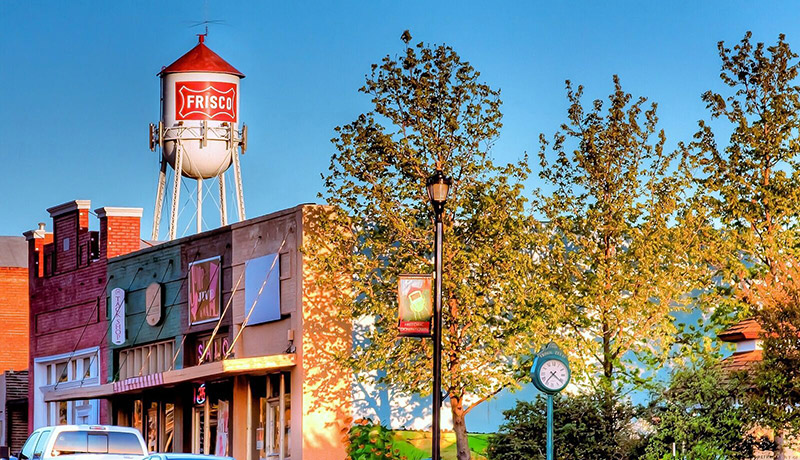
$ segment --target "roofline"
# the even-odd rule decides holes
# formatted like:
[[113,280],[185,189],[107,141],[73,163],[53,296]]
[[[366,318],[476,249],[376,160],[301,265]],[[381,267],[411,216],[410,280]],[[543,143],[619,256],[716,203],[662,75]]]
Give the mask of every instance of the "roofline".
[[91,205],[91,200],[74,200],[67,202],[47,209],[47,211],[50,215],[51,219],[56,217],[73,211],[80,210],[88,210]]
[[155,75],[162,77],[169,74],[190,73],[209,73],[222,74],[233,75],[238,77],[243,80],[246,76],[240,72],[230,72],[215,70],[187,70],[173,71],[169,71],[165,68]]
[[101,207],[94,210],[98,218],[109,217],[136,217],[141,218],[143,213],[143,208],[125,207]]
[[317,206],[324,206],[313,203],[303,203],[290,208],[288,208],[254,218],[205,231],[199,234],[195,234],[173,240],[165,241],[147,248],[142,249],[121,255],[108,259],[109,264],[123,261],[127,259],[144,255],[154,251],[161,250],[172,246],[181,245],[196,240],[217,234],[266,221],[275,219],[296,213],[306,207]]

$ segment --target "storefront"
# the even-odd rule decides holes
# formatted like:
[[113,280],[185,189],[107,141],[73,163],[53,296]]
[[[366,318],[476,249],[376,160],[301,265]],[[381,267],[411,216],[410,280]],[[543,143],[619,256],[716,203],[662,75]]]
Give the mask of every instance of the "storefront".
[[340,460],[346,455],[341,435],[352,413],[351,375],[337,367],[332,356],[350,349],[350,327],[339,322],[329,296],[319,292],[305,259],[311,255],[300,250],[308,220],[315,218],[322,207],[302,206],[163,244],[108,260],[108,353],[103,359],[109,379],[94,388],[59,389],[45,393],[45,401],[68,401],[97,398],[110,402],[110,418],[99,422],[131,426],[141,430],[150,451],[227,455],[242,460],[328,460]]

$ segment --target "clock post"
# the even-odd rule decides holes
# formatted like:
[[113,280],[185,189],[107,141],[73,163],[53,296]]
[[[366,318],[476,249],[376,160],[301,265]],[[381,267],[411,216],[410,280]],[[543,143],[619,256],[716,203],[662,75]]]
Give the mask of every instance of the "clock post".
[[571,372],[567,356],[554,342],[550,342],[536,354],[531,371],[532,380],[537,389],[547,394],[547,443],[546,450],[547,460],[553,460],[553,396],[563,390],[568,384],[571,378]]

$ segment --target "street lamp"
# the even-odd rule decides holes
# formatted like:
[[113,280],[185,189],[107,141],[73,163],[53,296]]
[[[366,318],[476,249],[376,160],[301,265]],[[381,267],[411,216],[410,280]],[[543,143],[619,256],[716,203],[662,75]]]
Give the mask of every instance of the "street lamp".
[[442,402],[441,379],[442,314],[442,254],[443,226],[442,217],[452,180],[444,175],[442,171],[438,169],[435,173],[427,179],[426,184],[430,201],[434,210],[436,231],[435,242],[435,310],[433,330],[434,336],[434,348],[433,357],[434,361],[432,423],[432,460],[440,460],[440,414]]

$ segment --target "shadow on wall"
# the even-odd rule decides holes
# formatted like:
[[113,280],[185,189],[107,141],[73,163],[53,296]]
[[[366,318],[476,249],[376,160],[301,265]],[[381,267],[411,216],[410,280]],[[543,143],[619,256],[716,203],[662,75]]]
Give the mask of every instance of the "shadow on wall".
[[346,435],[352,422],[352,373],[341,364],[348,357],[352,345],[350,321],[339,314],[339,305],[349,294],[347,273],[340,271],[332,271],[324,265],[324,254],[329,253],[339,242],[342,232],[330,232],[333,220],[330,208],[319,206],[305,206],[303,213],[303,241],[301,249],[303,256],[303,298],[302,370],[304,374],[302,415],[303,419],[303,454],[309,458],[339,460],[346,456]]

